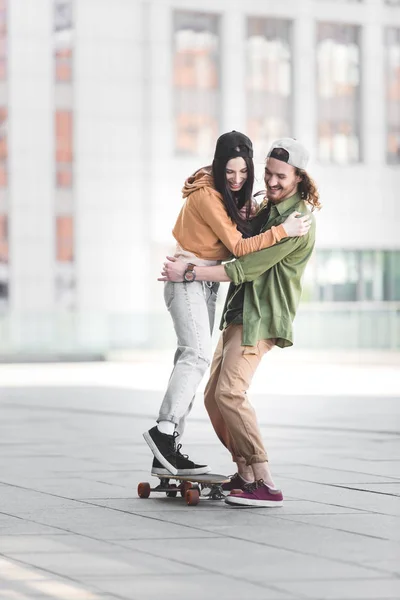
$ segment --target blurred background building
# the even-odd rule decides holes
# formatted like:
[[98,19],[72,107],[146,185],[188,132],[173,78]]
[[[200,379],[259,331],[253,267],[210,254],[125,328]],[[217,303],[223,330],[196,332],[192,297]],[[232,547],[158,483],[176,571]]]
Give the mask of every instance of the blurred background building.
[[182,203],[180,191],[185,178],[197,168],[210,163],[217,135],[235,128],[248,134],[254,142],[257,179],[256,190],[261,189],[264,157],[272,139],[288,135],[300,139],[313,153],[309,171],[318,183],[324,208],[318,215],[318,245],[306,274],[303,302],[295,323],[296,345],[301,348],[365,348],[398,349],[400,345],[400,103],[400,0],[391,0],[61,0],[0,0],[0,356],[87,354],[103,355],[114,348],[162,348],[173,341],[172,328],[163,301],[162,285],[156,281],[164,256],[174,248],[171,230]]

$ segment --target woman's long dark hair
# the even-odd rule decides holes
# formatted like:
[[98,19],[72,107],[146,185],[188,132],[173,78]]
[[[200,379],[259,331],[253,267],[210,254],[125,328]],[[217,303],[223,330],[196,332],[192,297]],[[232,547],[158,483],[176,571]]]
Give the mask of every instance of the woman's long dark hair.
[[[247,220],[250,216],[252,199],[252,193],[254,182],[254,167],[253,160],[247,157],[243,157],[247,168],[247,178],[238,194],[233,194],[228,186],[226,176],[226,165],[233,157],[225,159],[214,158],[212,165],[212,173],[216,190],[222,195],[223,201],[228,214],[237,227],[237,228],[243,236],[248,237],[251,233],[250,225]],[[239,211],[246,205],[246,218],[243,218]]]

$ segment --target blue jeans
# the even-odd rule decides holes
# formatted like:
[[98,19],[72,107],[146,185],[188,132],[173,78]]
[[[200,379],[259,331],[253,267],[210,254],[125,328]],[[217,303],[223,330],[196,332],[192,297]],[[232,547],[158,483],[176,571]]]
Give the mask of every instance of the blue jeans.
[[212,354],[212,343],[211,338],[215,317],[216,302],[219,283],[203,282],[195,281],[190,283],[180,283],[166,282],[164,289],[164,300],[172,318],[177,338],[177,348],[174,359],[174,365],[165,395],[161,405],[157,421],[170,421],[174,423],[180,436],[183,432],[186,418],[192,407],[196,391],[205,373],[211,362]]

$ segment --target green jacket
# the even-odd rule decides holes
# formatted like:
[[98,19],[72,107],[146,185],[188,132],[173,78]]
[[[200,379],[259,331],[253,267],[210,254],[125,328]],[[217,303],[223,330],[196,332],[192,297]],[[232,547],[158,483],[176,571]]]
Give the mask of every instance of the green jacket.
[[[302,237],[286,238],[274,246],[244,256],[224,265],[227,274],[233,282],[227,296],[220,328],[226,327],[225,314],[235,303],[235,294],[240,299],[240,289],[244,285],[243,320],[243,345],[255,346],[260,339],[277,338],[277,345],[281,347],[291,346],[293,342],[292,323],[294,319],[302,291],[301,280],[304,270],[313,250],[315,241],[315,219],[311,212],[312,223],[308,234]],[[261,232],[269,229],[274,225],[279,225],[295,210],[303,214],[310,213],[305,202],[301,200],[298,193],[276,205],[272,205],[269,217]]]

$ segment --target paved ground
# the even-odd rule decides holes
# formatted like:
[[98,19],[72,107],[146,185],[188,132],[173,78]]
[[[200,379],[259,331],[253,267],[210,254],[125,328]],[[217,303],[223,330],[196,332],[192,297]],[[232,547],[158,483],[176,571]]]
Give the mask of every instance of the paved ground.
[[[67,600],[143,600],[161,597],[168,600],[186,596],[192,600],[215,598],[234,600],[255,597],[265,600],[313,599],[322,600],[399,600],[400,591],[400,373],[396,360],[389,366],[322,365],[308,361],[283,365],[277,360],[272,371],[259,373],[252,398],[259,414],[277,483],[284,489],[285,507],[273,509],[233,509],[220,502],[202,501],[198,507],[186,507],[182,500],[162,497],[139,500],[136,495],[137,482],[149,480],[150,454],[140,434],[151,425],[167,375],[161,365],[152,365],[153,378],[148,378],[149,363],[127,364],[0,366],[0,409],[0,600],[46,599]],[[232,473],[232,465],[210,429],[199,397],[187,431],[185,447],[195,459],[208,461],[217,472]]]

